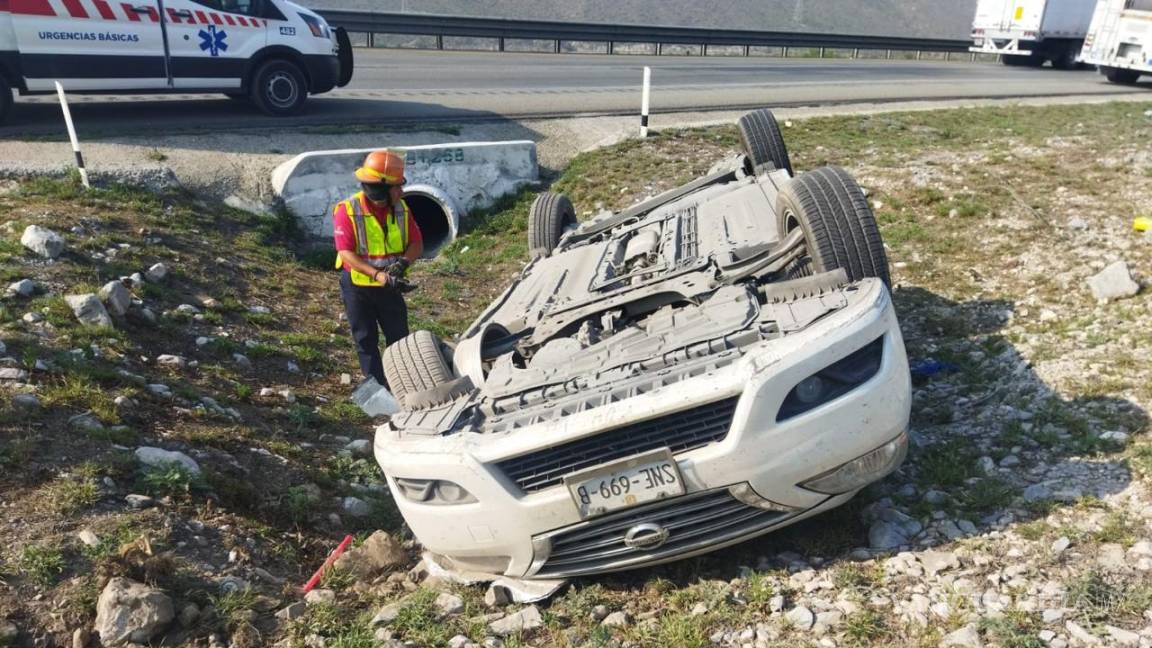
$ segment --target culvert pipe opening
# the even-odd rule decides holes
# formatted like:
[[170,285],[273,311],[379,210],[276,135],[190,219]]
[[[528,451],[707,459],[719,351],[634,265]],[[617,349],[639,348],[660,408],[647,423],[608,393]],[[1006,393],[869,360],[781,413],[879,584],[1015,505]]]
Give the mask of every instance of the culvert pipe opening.
[[451,197],[438,188],[429,186],[406,187],[404,198],[422,235],[424,249],[423,258],[433,258],[446,245],[455,240],[459,225],[459,211]]

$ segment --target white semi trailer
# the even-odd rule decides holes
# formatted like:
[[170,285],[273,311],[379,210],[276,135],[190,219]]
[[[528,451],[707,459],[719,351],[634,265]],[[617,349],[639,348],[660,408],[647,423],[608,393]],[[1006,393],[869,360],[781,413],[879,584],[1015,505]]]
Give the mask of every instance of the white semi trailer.
[[1075,66],[1091,21],[1096,0],[978,0],[972,33],[973,43],[970,52],[1000,55],[1004,65],[1041,67],[1048,60],[1057,69],[1071,69]]
[[1097,65],[1110,82],[1132,84],[1143,74],[1152,74],[1152,0],[1099,0],[1081,55],[1082,62]]

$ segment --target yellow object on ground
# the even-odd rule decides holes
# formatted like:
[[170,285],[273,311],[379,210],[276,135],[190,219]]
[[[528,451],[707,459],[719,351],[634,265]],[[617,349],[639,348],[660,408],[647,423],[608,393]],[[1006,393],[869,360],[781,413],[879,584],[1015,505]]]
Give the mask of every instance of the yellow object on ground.
[[1141,232],[1146,232],[1152,230],[1152,218],[1146,217],[1139,217],[1134,220],[1133,226],[1134,230]]

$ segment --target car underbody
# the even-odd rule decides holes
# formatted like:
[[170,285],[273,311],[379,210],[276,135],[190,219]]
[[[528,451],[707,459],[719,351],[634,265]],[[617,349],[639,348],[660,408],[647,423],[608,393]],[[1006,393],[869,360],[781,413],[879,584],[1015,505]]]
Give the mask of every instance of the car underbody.
[[[865,484],[893,470],[904,457],[910,390],[902,343],[886,286],[887,268],[867,203],[843,172],[822,171],[797,184],[786,157],[758,161],[754,151],[693,182],[625,210],[576,225],[568,199],[545,193],[534,207],[529,235],[534,257],[515,282],[467,330],[452,350],[422,331],[386,352],[386,371],[404,409],[378,430],[375,451],[403,515],[424,546],[467,568],[533,578],[587,574],[645,565],[713,550],[839,505]],[[823,191],[841,203],[819,205],[800,190]],[[820,228],[838,229],[822,248]]]

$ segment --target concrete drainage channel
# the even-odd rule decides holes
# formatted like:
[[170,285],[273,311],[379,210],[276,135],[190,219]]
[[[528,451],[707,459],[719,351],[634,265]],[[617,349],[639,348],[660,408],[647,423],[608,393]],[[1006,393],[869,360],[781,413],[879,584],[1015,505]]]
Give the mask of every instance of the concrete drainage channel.
[[[474,210],[489,207],[499,198],[540,180],[535,143],[528,141],[502,142],[471,142],[404,147],[407,181],[405,198],[423,235],[426,258],[431,258],[457,237],[462,219]],[[352,173],[372,149],[344,149],[340,150],[306,152],[295,157],[276,168],[272,175],[273,189],[308,234],[317,238],[332,238],[331,209],[336,204],[360,189]]]

